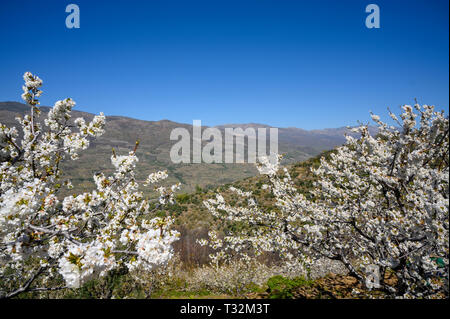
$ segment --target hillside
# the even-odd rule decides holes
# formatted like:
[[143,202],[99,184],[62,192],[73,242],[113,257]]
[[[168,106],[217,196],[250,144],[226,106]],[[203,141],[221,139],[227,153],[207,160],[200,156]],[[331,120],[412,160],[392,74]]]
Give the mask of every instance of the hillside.
[[[104,135],[91,143],[91,147],[80,154],[80,159],[65,166],[67,175],[71,177],[76,191],[92,188],[92,175],[98,171],[112,172],[112,167],[109,160],[113,147],[119,153],[125,153],[133,148],[136,140],[141,140],[137,153],[140,161],[137,168],[138,179],[144,180],[149,173],[156,170],[167,169],[169,174],[167,183],[182,182],[182,192],[191,192],[195,190],[197,185],[202,188],[213,188],[219,185],[230,183],[248,177],[255,176],[257,172],[252,164],[175,164],[171,162],[169,155],[170,150],[175,141],[170,141],[170,133],[174,128],[181,127],[185,128],[192,132],[192,125],[173,122],[168,120],[152,121],[145,121],[119,116],[106,116],[106,131]],[[317,155],[324,150],[328,150],[344,142],[345,128],[310,131],[297,128],[279,128],[279,152],[285,153],[285,163],[292,163],[302,161]],[[14,102],[0,102],[0,122],[9,126],[17,126],[16,117],[24,115],[29,109],[25,104]],[[223,131],[224,127],[240,127],[244,128],[270,127],[266,125],[252,124],[235,124],[216,126]],[[93,118],[93,114],[74,110],[72,118],[83,117],[89,120]],[[41,119],[45,117],[49,107],[41,106],[43,113]]]
[[[203,189],[198,187],[195,192],[178,194],[176,198],[176,204],[167,207],[168,211],[164,213],[176,216],[176,224],[187,229],[194,229],[204,227],[208,228],[216,226],[216,221],[203,204],[205,199],[215,198],[215,194],[219,193],[223,195],[225,199],[231,203],[236,200],[236,195],[228,189],[232,186],[246,191],[252,191],[261,208],[262,207],[269,208],[274,207],[273,195],[270,191],[260,189],[262,185],[268,183],[268,179],[266,175],[259,175],[249,177],[227,184],[221,185],[212,189]],[[321,156],[327,158],[332,151],[325,151],[317,156],[304,161],[286,165],[295,185],[300,192],[306,196],[308,196],[315,180],[315,175],[311,172],[311,168],[318,168]]]

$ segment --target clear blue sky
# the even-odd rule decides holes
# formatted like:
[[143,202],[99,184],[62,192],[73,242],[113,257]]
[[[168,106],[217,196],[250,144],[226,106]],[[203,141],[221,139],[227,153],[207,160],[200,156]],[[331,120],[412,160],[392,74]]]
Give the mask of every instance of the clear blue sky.
[[[52,105],[56,100],[71,96],[77,103],[76,109],[96,113],[102,111],[107,115],[121,115],[148,120],[168,119],[186,123],[198,118],[206,125],[255,122],[282,127],[294,126],[309,129],[352,125],[369,119],[369,110],[384,116],[389,105],[395,111],[400,104],[412,104],[417,97],[420,103],[433,104],[449,112],[449,32],[448,1],[353,0],[327,1],[206,0],[90,1],[72,0],[68,1],[2,0],[0,4],[0,101],[20,101],[23,71],[35,72],[45,81],[41,105]],[[381,14],[381,29],[365,28],[365,6],[371,3],[379,4]],[[81,29],[67,29],[65,8],[68,3],[78,3],[81,13]]]

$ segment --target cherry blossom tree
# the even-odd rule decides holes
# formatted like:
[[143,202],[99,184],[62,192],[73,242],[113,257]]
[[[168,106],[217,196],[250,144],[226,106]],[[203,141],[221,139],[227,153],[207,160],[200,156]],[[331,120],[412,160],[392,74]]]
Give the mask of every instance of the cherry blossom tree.
[[[154,187],[160,196],[156,206],[140,192],[134,171],[137,163],[136,151],[138,144],[128,155],[117,155],[114,151],[110,161],[116,170],[110,177],[98,172],[94,177],[96,189],[77,195],[63,197],[60,193],[64,187],[71,188],[70,180],[63,180],[61,166],[63,161],[77,160],[79,152],[88,148],[90,140],[104,134],[105,116],[101,113],[88,123],[81,117],[71,121],[71,111],[76,103],[69,98],[56,102],[43,122],[38,120],[41,113],[38,98],[41,94],[42,79],[26,71],[24,75],[23,98],[30,107],[30,113],[18,119],[21,133],[14,127],[10,128],[0,124],[1,163],[0,168],[0,297],[13,297],[23,292],[54,290],[65,288],[77,288],[89,279],[105,275],[112,269],[123,266],[131,271],[150,270],[166,263],[174,253],[171,244],[178,238],[178,233],[171,229],[172,219],[154,217],[153,211],[168,203],[173,202],[174,191],[178,188],[178,184],[171,187]],[[154,184],[166,178],[168,173],[163,171],[150,174],[144,186]],[[61,277],[66,284],[59,286],[51,285]]]
[[[280,169],[279,163],[271,164],[267,159],[258,165],[259,172],[268,176],[269,184],[262,186],[274,194],[276,209],[267,209],[258,205],[251,192],[233,189],[242,199],[238,204],[229,205],[220,194],[204,203],[211,213],[219,218],[246,225],[235,233],[230,233],[221,238],[214,232],[209,232],[209,239],[199,242],[216,248],[216,253],[211,256],[215,262],[237,253],[246,255],[249,247],[257,254],[266,251],[278,252],[288,264],[302,263],[307,265],[324,258],[341,261],[351,274],[364,283],[374,274],[367,269],[378,269],[379,288],[394,297],[428,297],[441,290],[448,294],[449,216],[449,120],[443,112],[435,112],[433,106],[415,104],[413,107],[405,105],[399,118],[390,111],[390,116],[397,125],[393,126],[382,122],[377,115],[371,115],[378,128],[376,136],[370,134],[368,124],[352,129],[359,137],[346,136],[346,143],[332,152],[329,160],[322,157],[320,167],[312,170],[317,180],[308,198],[297,191],[287,168]],[[395,275],[396,285],[385,283],[385,275],[390,272]]]

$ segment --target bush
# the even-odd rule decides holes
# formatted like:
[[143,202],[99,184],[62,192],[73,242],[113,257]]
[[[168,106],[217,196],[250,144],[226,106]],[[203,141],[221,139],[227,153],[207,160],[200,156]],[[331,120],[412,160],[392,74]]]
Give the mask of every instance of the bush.
[[190,198],[190,195],[185,193],[181,193],[183,194],[178,194],[176,197],[176,201],[180,204],[184,204],[189,202]]
[[269,298],[274,299],[286,299],[293,298],[293,292],[296,288],[307,285],[309,286],[313,281],[309,281],[302,277],[296,277],[291,279],[278,275],[270,278],[267,283],[268,288]]

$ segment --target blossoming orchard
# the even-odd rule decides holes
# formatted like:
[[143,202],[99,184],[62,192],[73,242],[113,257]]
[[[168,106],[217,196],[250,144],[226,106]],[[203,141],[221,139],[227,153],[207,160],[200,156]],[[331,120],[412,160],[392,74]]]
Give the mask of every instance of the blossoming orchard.
[[[240,262],[250,263],[258,256],[268,252],[277,254],[285,268],[310,270],[325,261],[335,261],[343,265],[351,276],[364,285],[372,274],[369,270],[377,269],[378,288],[390,297],[409,298],[427,298],[442,290],[448,295],[449,222],[449,118],[429,105],[403,106],[399,117],[390,111],[393,125],[382,122],[378,116],[371,115],[377,127],[376,135],[371,135],[368,124],[352,129],[354,134],[346,136],[346,143],[320,159],[320,166],[310,169],[316,178],[312,188],[307,194],[299,191],[287,167],[280,167],[281,156],[275,154],[276,162],[263,158],[256,166],[267,182],[257,191],[270,192],[275,204],[270,207],[261,204],[252,191],[231,187],[234,198],[230,203],[224,194],[216,193],[216,197],[204,201],[207,210],[218,220],[237,225],[223,234],[212,230],[198,243],[211,249],[210,260],[212,265],[235,265],[237,256]],[[95,189],[70,196],[63,195],[65,189],[72,189],[72,183],[62,172],[62,162],[77,160],[80,152],[88,148],[91,141],[104,133],[105,117],[101,112],[88,123],[82,118],[72,119],[71,112],[75,102],[69,98],[56,102],[43,120],[39,104],[42,82],[40,78],[28,72],[24,76],[23,99],[29,107],[29,114],[17,119],[19,128],[0,125],[0,297],[9,298],[28,292],[42,292],[81,287],[91,280],[105,277],[115,269],[124,268],[137,278],[175,261],[173,245],[181,235],[175,230],[173,217],[157,217],[156,212],[172,205],[180,185],[158,186],[168,176],[166,170],[150,174],[143,185],[139,185],[136,175],[138,141],[129,154],[121,155],[112,150],[111,163],[115,170],[109,177],[101,172],[94,174]],[[158,196],[154,201],[143,195],[144,187],[153,188]],[[395,284],[388,283],[386,278],[393,274],[396,279]]]
[[[87,124],[83,118],[78,118],[71,122],[71,111],[75,104],[70,98],[56,102],[42,125],[38,121],[40,113],[38,98],[41,94],[42,80],[28,72],[24,74],[23,98],[30,107],[30,114],[18,119],[20,130],[0,125],[0,142],[2,146],[2,155],[6,158],[0,166],[0,272],[2,297],[12,297],[26,291],[42,291],[78,287],[91,278],[104,275],[112,269],[124,265],[132,272],[138,269],[150,270],[167,262],[173,254],[171,245],[177,238],[178,233],[170,228],[171,218],[141,218],[146,215],[151,216],[150,203],[139,191],[134,172],[138,159],[135,154],[136,148],[127,155],[112,154],[111,161],[116,169],[111,177],[98,172],[94,177],[96,189],[76,196],[59,197],[59,191],[64,187],[71,187],[70,180],[62,180],[61,163],[65,160],[76,160],[79,152],[89,147],[90,139],[104,134],[105,116],[100,114]],[[159,204],[163,205],[173,201],[173,194],[178,185],[169,188],[159,187]],[[165,172],[151,173],[146,184],[154,184],[168,176]],[[63,277],[65,284],[57,287],[51,284],[58,275]]]
[[[366,269],[376,267],[379,271],[379,284],[387,294],[398,297],[428,297],[443,287],[448,292],[449,220],[449,119],[442,113],[435,112],[433,106],[405,105],[399,120],[394,113],[389,114],[397,126],[390,126],[382,122],[378,116],[371,115],[378,128],[377,136],[371,136],[367,125],[352,129],[361,137],[355,138],[348,136],[346,144],[336,149],[328,160],[322,158],[320,167],[312,172],[317,176],[317,181],[308,197],[297,191],[287,169],[263,161],[258,167],[260,173],[268,175],[269,183],[262,187],[271,191],[276,200],[276,209],[268,210],[259,207],[251,192],[231,189],[243,198],[239,205],[229,205],[220,194],[204,203],[216,217],[246,226],[221,238],[214,232],[209,232],[209,239],[198,241],[204,245],[209,245],[217,251],[211,257],[215,263],[227,259],[233,254],[239,254],[250,259],[249,251],[257,255],[263,252],[279,252],[287,263],[293,265],[300,263],[307,267],[324,257],[342,262],[351,274],[365,284],[368,274]],[[395,286],[385,284],[386,273],[394,273],[397,279]],[[437,260],[442,261],[445,265],[440,267]]]

